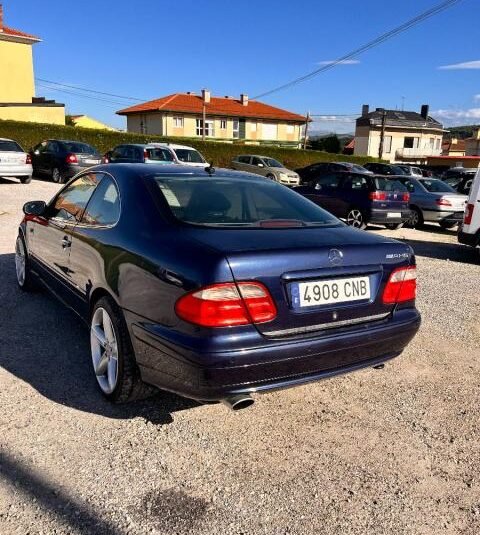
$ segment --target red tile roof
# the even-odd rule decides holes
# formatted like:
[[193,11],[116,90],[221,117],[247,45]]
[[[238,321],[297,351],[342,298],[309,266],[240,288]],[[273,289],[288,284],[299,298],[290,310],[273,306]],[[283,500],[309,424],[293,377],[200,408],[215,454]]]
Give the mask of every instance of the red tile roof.
[[[306,122],[306,117],[256,101],[250,100],[245,107],[240,100],[232,98],[211,97],[210,103],[206,103],[206,113],[210,115],[219,115],[281,120],[299,122]],[[202,114],[203,102],[201,95],[177,93],[168,96],[150,101],[117,111],[117,114],[122,115],[154,111],[170,111],[197,114]]]
[[2,34],[14,37],[18,37],[22,38],[36,41],[40,41],[41,39],[40,38],[30,34],[5,26],[3,26],[3,28],[0,32],[0,37]]

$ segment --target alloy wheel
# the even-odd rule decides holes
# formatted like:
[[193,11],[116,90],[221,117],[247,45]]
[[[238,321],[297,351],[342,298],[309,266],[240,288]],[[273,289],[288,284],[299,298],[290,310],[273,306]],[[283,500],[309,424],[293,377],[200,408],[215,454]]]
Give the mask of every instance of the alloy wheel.
[[118,345],[112,321],[107,311],[104,308],[100,307],[95,310],[92,319],[90,332],[92,360],[93,365],[98,384],[105,394],[110,394],[116,389],[118,378]]
[[19,235],[16,240],[15,251],[15,262],[17,281],[20,287],[23,287],[25,283],[26,269],[26,256],[25,247],[22,239]]
[[54,182],[59,183],[60,183],[62,178],[61,175],[61,174],[58,168],[54,168],[52,171],[52,178]]
[[357,228],[362,228],[364,225],[363,216],[360,210],[356,209],[352,209],[348,214],[346,220],[348,225]]

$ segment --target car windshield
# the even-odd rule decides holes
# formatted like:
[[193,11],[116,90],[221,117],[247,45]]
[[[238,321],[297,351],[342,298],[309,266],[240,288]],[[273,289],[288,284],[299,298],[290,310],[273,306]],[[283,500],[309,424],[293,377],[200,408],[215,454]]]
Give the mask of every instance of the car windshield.
[[436,179],[423,179],[418,181],[427,191],[437,193],[457,193],[454,189],[444,182],[440,180]]
[[369,170],[360,165],[354,164],[349,164],[352,171],[362,172],[364,173]]
[[174,160],[172,153],[168,149],[160,148],[147,148],[146,150],[148,154],[148,159],[163,162],[173,162]]
[[193,163],[206,163],[205,159],[202,156],[199,152],[193,149],[182,149],[176,148],[178,149],[173,149],[179,161]]
[[282,168],[284,167],[283,164],[276,160],[271,158],[263,158],[263,162],[264,161],[266,166],[268,167],[277,168]]
[[232,178],[217,176],[210,178],[184,177],[169,177],[154,175],[155,180],[173,215],[180,221],[191,224],[224,228],[238,227],[243,228],[289,228],[313,226],[334,226],[342,224],[336,218],[307,199],[285,187],[272,181],[238,177]]
[[380,177],[376,177],[375,180],[376,191],[400,191],[407,192],[408,188],[401,182],[397,180],[392,179],[388,179]]
[[20,145],[15,142],[16,141],[4,140],[0,140],[0,152],[24,152]]
[[88,144],[72,142],[63,142],[64,146],[65,146],[67,151],[72,153],[79,154],[96,154],[97,150]]
[[406,175],[411,174],[403,168],[399,166],[392,165],[388,167],[387,166],[388,174],[395,175]]

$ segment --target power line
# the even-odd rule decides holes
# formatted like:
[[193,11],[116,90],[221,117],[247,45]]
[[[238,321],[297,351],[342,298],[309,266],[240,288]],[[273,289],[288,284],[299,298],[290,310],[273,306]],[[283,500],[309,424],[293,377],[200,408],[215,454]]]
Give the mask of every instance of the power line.
[[[121,103],[110,100],[104,99],[98,97],[94,97],[90,95],[86,95],[67,90],[64,90],[49,86],[45,84],[39,83],[37,85],[55,92],[65,93],[77,97],[85,98],[91,100],[101,101],[107,104],[104,105],[113,109],[118,109],[118,106],[126,105],[123,103]],[[117,104],[114,106],[109,106],[108,104]]]
[[251,99],[258,99],[300,83],[316,76],[321,73],[326,71],[347,60],[354,58],[364,52],[403,32],[417,24],[451,7],[463,0],[446,0],[421,13],[415,17],[357,48],[332,62],[317,69],[309,73],[277,87],[253,97]]
[[78,86],[71,85],[57,82],[40,78],[35,78],[36,80],[54,85],[71,89],[83,91],[112,97],[144,102],[149,99],[143,99],[135,97],[126,96],[104,92]]

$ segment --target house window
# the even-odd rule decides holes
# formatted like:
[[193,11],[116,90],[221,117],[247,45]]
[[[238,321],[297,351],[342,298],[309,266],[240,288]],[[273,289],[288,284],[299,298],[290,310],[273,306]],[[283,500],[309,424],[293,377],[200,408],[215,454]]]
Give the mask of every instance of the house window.
[[286,130],[287,134],[294,134],[294,125],[292,124],[287,124],[287,126]]
[[436,150],[440,150],[440,142],[441,142],[440,138],[437,138],[436,141]]
[[405,137],[404,140],[404,148],[418,148],[419,138],[417,137]]
[[234,119],[232,123],[233,123],[233,138],[239,138],[239,121],[238,119]]
[[387,154],[390,153],[391,153],[392,140],[392,136],[385,136],[384,139],[384,148],[383,152]]
[[184,126],[184,118],[180,116],[177,116],[173,118],[175,128],[183,128]]
[[[214,121],[212,120],[205,120],[205,136],[208,137],[214,137]],[[202,136],[203,134],[203,120],[201,119],[197,119],[196,122],[196,135],[198,136]]]
[[225,130],[227,127],[227,119],[220,119],[220,129]]
[[251,122],[251,130],[252,132],[256,132],[257,130],[257,122],[255,121],[256,122]]

